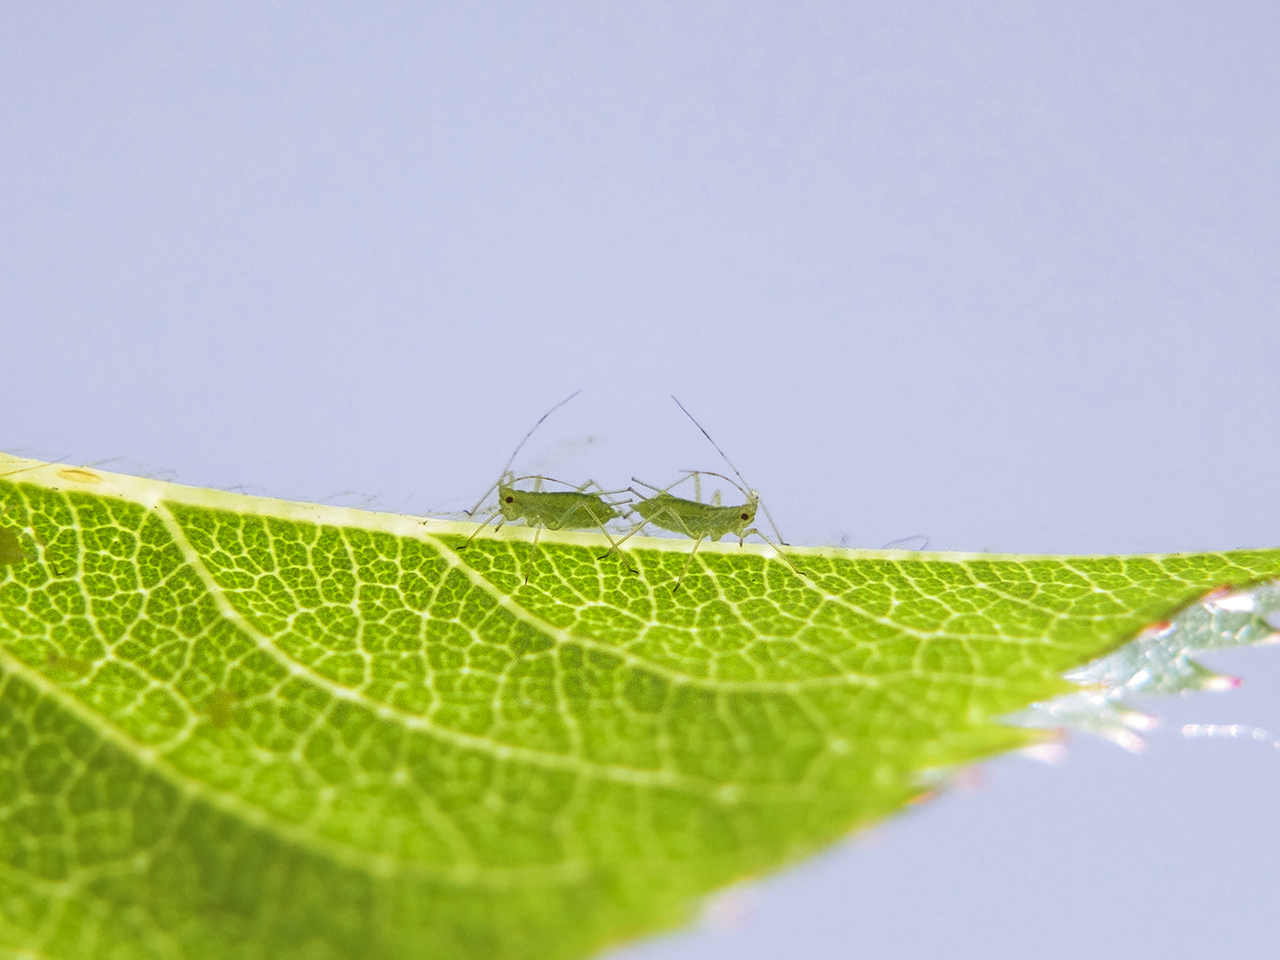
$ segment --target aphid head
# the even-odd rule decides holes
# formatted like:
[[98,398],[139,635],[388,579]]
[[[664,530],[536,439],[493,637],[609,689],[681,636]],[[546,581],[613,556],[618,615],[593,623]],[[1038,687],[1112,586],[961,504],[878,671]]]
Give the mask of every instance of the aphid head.
[[515,475],[509,472],[504,474],[498,485],[498,504],[500,512],[506,520],[515,520],[521,518],[521,496],[522,492],[514,487],[516,480]]
[[738,518],[743,527],[753,523],[758,509],[760,496],[758,492],[751,489],[748,493],[747,502],[742,505]]

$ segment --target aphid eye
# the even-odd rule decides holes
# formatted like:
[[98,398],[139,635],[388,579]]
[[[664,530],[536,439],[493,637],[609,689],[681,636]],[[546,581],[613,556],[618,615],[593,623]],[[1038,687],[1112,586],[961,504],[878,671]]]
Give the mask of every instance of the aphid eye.
[[741,515],[741,519],[745,521],[750,519],[750,517],[748,513],[744,513],[742,514]]
[[512,496],[508,496],[504,499],[506,503],[513,503],[514,501],[514,497]]

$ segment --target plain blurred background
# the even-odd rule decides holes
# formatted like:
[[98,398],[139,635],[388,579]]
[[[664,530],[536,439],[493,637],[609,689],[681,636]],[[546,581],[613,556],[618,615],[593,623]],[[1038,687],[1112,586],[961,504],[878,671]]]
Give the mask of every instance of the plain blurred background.
[[[266,495],[414,513],[470,507],[539,414],[578,387],[584,390],[531,440],[516,467],[609,485],[673,480],[683,468],[721,469],[717,455],[667,398],[679,395],[763,496],[790,542],[874,547],[920,533],[937,549],[1065,553],[1176,551],[1280,545],[1277,357],[1280,350],[1280,9],[1274,3],[644,3],[373,4],[156,3],[7,5],[0,16],[0,450]],[[1271,649],[1214,658],[1214,665],[1246,676],[1244,690],[1152,705],[1170,721],[1142,757],[1079,738],[1058,768],[1011,757],[988,766],[985,785],[951,794],[810,863],[719,903],[701,927],[617,952],[615,958],[1272,956],[1278,936],[1280,752],[1262,742],[1182,741],[1179,722],[1280,723],[1280,654]]]

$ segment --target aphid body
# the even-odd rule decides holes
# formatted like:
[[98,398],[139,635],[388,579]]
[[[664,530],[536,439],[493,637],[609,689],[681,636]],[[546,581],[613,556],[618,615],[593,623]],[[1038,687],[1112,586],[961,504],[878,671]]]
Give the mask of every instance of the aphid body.
[[[539,488],[547,478],[539,476],[521,477],[508,474],[498,484],[499,510],[504,522],[524,519],[528,525],[548,528],[554,530],[599,527],[603,529],[606,522],[622,517],[615,504],[605,501],[604,496],[614,493],[610,491],[588,492],[587,487],[595,484],[591,481],[576,489],[563,491],[546,491]],[[534,480],[534,490],[519,490],[514,484],[524,480]]]
[[[760,532],[751,526],[759,506],[759,493],[753,490],[744,491],[747,502],[740,505],[720,505],[720,491],[715,492],[712,503],[678,497],[668,492],[670,488],[660,489],[634,478],[636,482],[657,491],[654,495],[638,501],[633,509],[648,522],[663,529],[682,534],[696,540],[707,539],[717,541],[726,535],[736,535],[741,543],[748,535]],[[693,471],[679,482],[692,477],[697,481],[701,475],[724,476],[706,471]]]
[[[725,475],[708,471],[689,471],[677,484],[692,477],[695,482],[695,499],[677,497],[669,492],[672,487],[660,488],[634,477],[633,481],[656,492],[650,497],[632,489],[640,498],[632,509],[643,518],[642,526],[647,523],[688,537],[696,541],[672,590],[677,590],[704,538],[716,541],[727,535],[737,536],[740,546],[748,535],[757,535],[775,548],[782,559],[798,573],[799,569],[782,552],[779,546],[753,525],[758,510],[762,507],[759,492],[747,487],[741,474],[706,431],[673,395],[673,400],[703,434],[743,483],[739,484]],[[700,479],[703,475],[719,477],[737,488],[747,501],[738,505],[721,505],[719,490],[714,494],[711,504],[701,501]],[[785,542],[770,518],[770,522],[780,543]]]
[[[473,515],[495,487],[498,491],[498,506],[467,540],[464,549],[486,525],[496,517],[500,518],[495,529],[510,521],[524,520],[527,525],[536,528],[526,567],[525,582],[528,578],[527,570],[536,555],[538,539],[543,528],[555,530],[600,529],[612,547],[604,556],[617,550],[618,545],[605,526],[610,521],[625,516],[616,508],[627,502],[611,502],[603,499],[626,491],[607,491],[591,480],[578,487],[562,491],[542,490],[543,483],[548,481],[570,487],[566,482],[540,476],[515,476],[510,467],[525,442],[549,415],[581,391],[577,391],[546,412],[523,438],[509,459],[498,482],[485,493],[469,513]],[[535,482],[533,490],[517,488],[516,483],[528,480]]]

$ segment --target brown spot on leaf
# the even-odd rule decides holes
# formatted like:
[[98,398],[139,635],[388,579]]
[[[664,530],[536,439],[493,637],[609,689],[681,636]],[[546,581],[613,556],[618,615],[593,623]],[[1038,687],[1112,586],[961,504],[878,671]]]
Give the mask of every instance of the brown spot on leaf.
[[50,652],[47,658],[48,671],[74,675],[78,679],[90,674],[92,667],[86,662],[78,658],[57,654]]
[[232,692],[224,689],[219,689],[214,692],[210,699],[209,706],[209,712],[210,718],[215,727],[224,728],[230,723],[236,698]]
[[8,527],[0,527],[0,565],[19,563],[29,559],[22,547],[16,529]]

